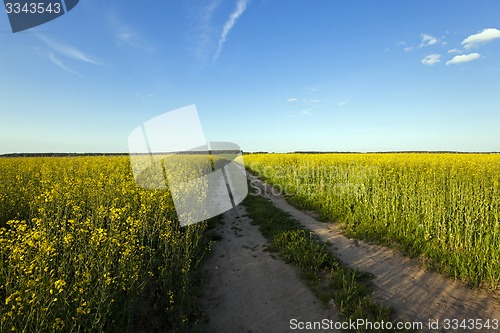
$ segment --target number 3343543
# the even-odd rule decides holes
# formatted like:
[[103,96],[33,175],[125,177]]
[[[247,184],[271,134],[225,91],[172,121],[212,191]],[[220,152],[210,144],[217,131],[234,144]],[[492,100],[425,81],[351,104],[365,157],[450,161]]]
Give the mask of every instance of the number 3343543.
[[19,13],[28,14],[42,14],[44,13],[57,14],[61,13],[61,5],[59,2],[51,3],[42,3],[44,2],[36,3],[10,3],[5,3],[6,9],[7,14],[21,14]]

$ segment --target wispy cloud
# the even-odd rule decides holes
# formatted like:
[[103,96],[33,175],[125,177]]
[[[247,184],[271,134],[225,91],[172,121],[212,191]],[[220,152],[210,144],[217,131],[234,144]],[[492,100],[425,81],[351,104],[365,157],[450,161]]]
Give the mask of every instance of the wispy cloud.
[[121,43],[128,45],[128,46],[150,52],[154,51],[154,49],[150,47],[145,46],[141,41],[139,35],[135,33],[129,32],[123,32],[119,33],[115,36],[117,40]]
[[77,72],[73,70],[68,67],[59,59],[58,59],[54,53],[50,53],[49,58],[53,63],[62,69],[68,72],[77,76],[81,77],[81,75]]
[[472,61],[476,59],[480,58],[480,54],[476,53],[469,53],[471,54],[462,55],[458,55],[454,57],[450,60],[446,62],[446,65],[463,63]]
[[431,35],[427,34],[421,34],[421,38],[422,38],[421,42],[420,47],[424,47],[436,44],[439,40],[439,39]]
[[40,33],[35,33],[35,36],[45,43],[50,49],[66,57],[76,60],[96,65],[101,65],[100,63],[75,47],[64,43],[57,42]]
[[311,86],[313,87],[308,87],[304,88],[304,91],[307,93],[315,93],[321,91],[321,89],[317,87]]
[[396,44],[396,45],[402,48],[406,52],[410,52],[415,48],[412,46],[407,46],[407,43],[405,41],[401,41],[397,43]]
[[309,107],[311,108],[304,109],[300,111],[299,112],[300,115],[311,115],[311,111],[315,108],[313,107]]
[[293,115],[300,116],[309,116],[313,114],[312,111],[313,110],[318,108],[320,106],[313,106],[300,110]]
[[109,14],[109,25],[114,33],[115,39],[118,46],[125,46],[130,47],[151,53],[155,51],[155,49],[142,35],[126,24],[114,14]]
[[215,47],[214,45],[215,29],[212,22],[214,13],[221,3],[221,0],[215,0],[213,1],[209,1],[206,5],[196,8],[197,13],[195,16],[196,25],[192,30],[189,35],[190,40],[194,41],[194,50],[197,57],[205,62]]
[[346,106],[349,102],[349,100],[347,99],[345,100],[343,100],[337,103],[338,106],[341,107]]
[[454,48],[455,49],[451,49],[446,52],[449,54],[458,54],[462,52],[458,49]]
[[291,98],[287,99],[287,102],[299,102],[306,106],[313,106],[317,105],[321,103],[321,100],[319,99],[304,99],[294,98]]
[[216,52],[213,58],[213,63],[216,62],[222,50],[223,46],[227,39],[229,33],[239,18],[245,11],[247,6],[248,0],[238,0],[235,10],[231,14],[228,20],[223,27],[218,44]]
[[492,41],[492,40],[500,38],[500,30],[493,28],[488,28],[486,29],[485,29],[479,33],[472,35],[468,36],[467,38],[463,40],[461,44],[464,45],[465,50],[466,49],[470,49],[474,47],[476,47],[482,44]]
[[135,95],[137,97],[141,99],[141,100],[145,100],[155,97],[155,94],[151,93],[142,93],[136,92]]
[[313,114],[311,111],[320,107],[321,107],[321,99],[298,98],[294,98],[296,97],[287,99],[287,103],[291,103],[291,104],[295,110],[288,113],[289,117],[302,116],[308,116]]
[[425,65],[433,65],[440,62],[441,55],[437,54],[432,54],[427,56],[421,60],[421,63]]

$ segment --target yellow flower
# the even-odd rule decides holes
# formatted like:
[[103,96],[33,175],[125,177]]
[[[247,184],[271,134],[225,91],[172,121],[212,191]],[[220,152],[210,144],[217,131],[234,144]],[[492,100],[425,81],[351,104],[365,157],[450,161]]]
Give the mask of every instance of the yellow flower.
[[55,288],[58,289],[59,294],[60,293],[62,292],[64,287],[65,287],[66,283],[65,281],[60,279],[61,280],[57,280],[54,284]]

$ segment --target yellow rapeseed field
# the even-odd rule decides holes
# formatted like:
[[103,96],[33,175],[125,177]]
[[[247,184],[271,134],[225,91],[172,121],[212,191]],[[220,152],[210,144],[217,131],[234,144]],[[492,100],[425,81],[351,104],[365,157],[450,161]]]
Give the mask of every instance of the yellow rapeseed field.
[[343,222],[347,233],[351,236],[395,245],[410,255],[420,256],[427,263],[457,278],[472,284],[492,288],[500,287],[500,155],[496,154],[297,154],[258,154],[245,156],[245,163],[249,169],[275,185],[275,191],[284,193],[300,206],[320,212],[326,220]]
[[171,198],[167,191],[139,189],[134,182],[128,157],[50,157],[46,158],[0,158],[0,292],[0,331],[47,332],[51,331],[72,332],[132,331],[153,315],[140,310],[155,311],[168,322],[161,323],[165,329],[185,327],[189,321],[194,302],[193,289],[196,282],[193,275],[209,245],[201,243],[201,237],[207,223],[200,223],[184,228],[179,226]]

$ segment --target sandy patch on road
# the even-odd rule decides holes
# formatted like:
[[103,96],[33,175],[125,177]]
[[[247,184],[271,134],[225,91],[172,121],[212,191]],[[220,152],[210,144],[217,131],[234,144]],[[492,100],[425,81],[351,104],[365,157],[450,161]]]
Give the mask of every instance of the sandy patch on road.
[[333,308],[328,309],[318,300],[301,280],[294,267],[285,263],[273,254],[265,250],[268,244],[256,225],[252,225],[244,206],[240,205],[230,211],[225,213],[223,218],[224,224],[217,226],[216,231],[224,237],[214,245],[213,254],[205,263],[208,273],[205,290],[205,294],[201,302],[202,308],[207,312],[209,319],[207,326],[202,329],[209,332],[251,332],[255,333],[272,332],[290,332],[290,320],[294,318],[300,321],[319,321],[325,318],[337,321],[337,315]]

